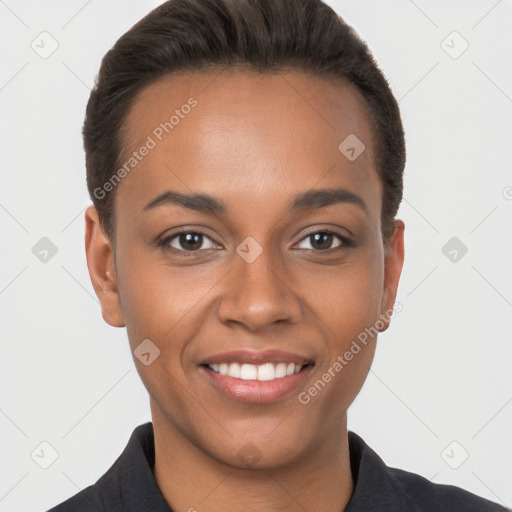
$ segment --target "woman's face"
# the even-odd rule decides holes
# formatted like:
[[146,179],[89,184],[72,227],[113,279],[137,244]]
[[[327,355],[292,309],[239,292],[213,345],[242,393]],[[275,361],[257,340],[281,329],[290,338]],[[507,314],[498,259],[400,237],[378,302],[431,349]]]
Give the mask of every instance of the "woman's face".
[[[127,119],[125,146],[129,171],[115,190],[116,243],[115,266],[109,267],[107,250],[87,250],[91,268],[103,258],[114,286],[101,296],[104,318],[113,325],[125,325],[138,370],[149,393],[154,423],[178,434],[214,459],[236,466],[275,467],[299,460],[344,428],[346,411],[362,387],[374,355],[376,337],[361,334],[373,327],[385,329],[394,301],[403,258],[403,224],[399,221],[388,252],[384,253],[381,228],[382,187],[376,170],[372,137],[363,99],[355,88],[341,82],[327,81],[296,72],[260,76],[227,69],[221,73],[185,73],[161,79],[141,91]],[[89,235],[97,226],[89,222]]]

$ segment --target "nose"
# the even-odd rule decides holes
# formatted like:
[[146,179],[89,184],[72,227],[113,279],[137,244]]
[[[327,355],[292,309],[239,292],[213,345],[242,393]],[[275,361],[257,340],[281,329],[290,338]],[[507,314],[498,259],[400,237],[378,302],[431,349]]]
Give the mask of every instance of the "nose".
[[235,259],[234,266],[223,283],[224,288],[218,309],[219,320],[226,324],[240,324],[252,332],[256,332],[274,324],[287,322],[291,324],[296,323],[302,318],[302,307],[301,302],[295,293],[287,273],[282,265],[277,265],[271,261],[269,251],[263,250],[262,254],[254,261],[249,263],[237,256]]

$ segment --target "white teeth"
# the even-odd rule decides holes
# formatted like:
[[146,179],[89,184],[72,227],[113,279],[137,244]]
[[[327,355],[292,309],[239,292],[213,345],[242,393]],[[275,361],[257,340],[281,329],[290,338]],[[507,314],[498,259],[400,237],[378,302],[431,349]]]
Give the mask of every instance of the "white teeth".
[[258,371],[258,367],[250,364],[242,364],[240,374],[240,378],[244,380],[256,380],[257,378]]
[[236,378],[241,378],[240,365],[237,363],[231,363],[228,367],[227,374],[228,376]]
[[276,367],[276,378],[281,378],[286,376],[286,369],[287,367],[286,363],[279,363]]
[[274,380],[275,378],[275,369],[273,364],[271,363],[267,363],[262,365],[258,366],[258,374],[257,379],[261,381],[267,381]]
[[304,367],[301,365],[297,365],[293,363],[267,363],[259,365],[232,363],[223,363],[219,364],[213,364],[209,365],[210,369],[220,374],[244,380],[250,380],[269,381],[298,373]]

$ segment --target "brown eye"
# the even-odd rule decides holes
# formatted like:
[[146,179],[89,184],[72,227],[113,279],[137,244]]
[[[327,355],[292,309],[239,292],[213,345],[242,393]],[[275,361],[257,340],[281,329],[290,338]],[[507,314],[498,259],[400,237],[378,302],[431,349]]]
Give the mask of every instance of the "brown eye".
[[[328,231],[317,231],[319,232],[312,233],[303,238],[299,243],[299,249],[305,249],[319,251],[323,252],[328,250],[353,246],[352,242],[339,234]],[[305,241],[310,243],[304,246]]]
[[188,233],[184,234],[181,234],[177,236],[178,245],[187,250],[196,250],[201,248],[203,241],[203,235],[196,233]]
[[184,231],[165,238],[165,239],[160,242],[160,245],[171,248],[177,251],[186,252],[196,252],[202,249],[204,250],[216,248],[216,244],[211,239],[201,232],[189,231]]

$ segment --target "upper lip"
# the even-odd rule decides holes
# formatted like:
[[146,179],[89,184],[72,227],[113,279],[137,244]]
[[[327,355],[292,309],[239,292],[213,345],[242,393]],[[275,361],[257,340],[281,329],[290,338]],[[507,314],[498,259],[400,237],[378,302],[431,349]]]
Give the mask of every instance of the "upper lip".
[[204,359],[200,364],[203,365],[207,364],[236,363],[259,365],[266,363],[293,363],[297,365],[306,365],[314,362],[310,358],[297,354],[280,350],[253,351],[249,350],[237,350],[216,354]]

